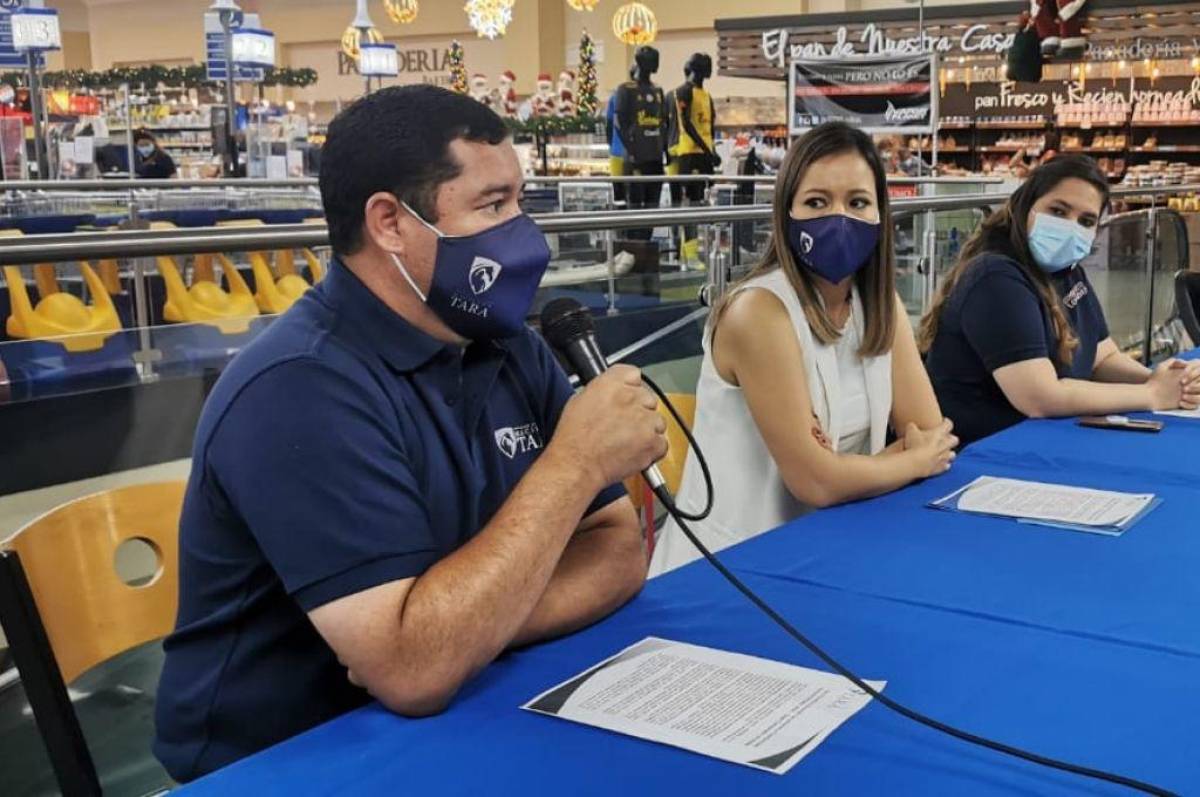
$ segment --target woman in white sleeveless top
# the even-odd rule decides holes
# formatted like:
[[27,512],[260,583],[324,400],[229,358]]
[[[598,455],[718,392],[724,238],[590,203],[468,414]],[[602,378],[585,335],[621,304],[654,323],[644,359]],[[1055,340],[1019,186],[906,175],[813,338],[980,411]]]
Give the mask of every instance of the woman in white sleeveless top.
[[[865,133],[838,122],[816,128],[793,143],[776,184],[772,236],[763,263],[713,310],[705,336],[694,433],[712,471],[716,501],[708,519],[689,525],[713,551],[768,531],[811,510],[886,493],[950,468],[957,442],[940,411],[894,285],[894,260],[885,171],[872,141]],[[675,523],[664,527],[649,570],[654,576],[700,557]],[[677,502],[693,514],[703,509],[707,490],[694,452],[689,453]],[[896,432],[896,442],[885,447],[889,427]]]

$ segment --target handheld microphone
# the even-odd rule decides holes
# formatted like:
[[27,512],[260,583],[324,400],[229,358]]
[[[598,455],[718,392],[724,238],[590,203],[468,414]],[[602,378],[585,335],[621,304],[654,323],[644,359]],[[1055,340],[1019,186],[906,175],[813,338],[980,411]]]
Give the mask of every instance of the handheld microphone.
[[[608,364],[595,339],[593,322],[590,313],[574,298],[558,298],[545,305],[540,316],[541,331],[548,343],[565,358],[585,385],[609,369]],[[666,490],[666,482],[656,465],[652,465],[641,473],[655,493]]]

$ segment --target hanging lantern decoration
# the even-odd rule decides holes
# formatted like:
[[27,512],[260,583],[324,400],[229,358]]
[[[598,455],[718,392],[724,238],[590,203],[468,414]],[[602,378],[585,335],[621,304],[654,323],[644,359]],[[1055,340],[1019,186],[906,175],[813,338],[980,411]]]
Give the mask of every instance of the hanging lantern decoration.
[[417,17],[419,9],[418,0],[384,0],[384,6],[390,18],[398,24],[409,24],[415,21]]
[[600,0],[567,0],[568,5],[575,10],[580,11],[593,11]]
[[638,45],[649,44],[655,40],[658,28],[657,20],[653,12],[645,4],[638,2],[634,2],[621,6],[615,13],[613,19],[613,32],[619,40],[629,45]]
[[347,28],[342,37],[341,46],[342,51],[347,57],[357,61],[360,56],[360,44],[379,44],[384,42],[384,37],[377,28],[361,29],[352,26]]
[[469,24],[479,37],[493,39],[503,36],[512,20],[514,0],[468,0],[464,8],[467,14]]
[[384,43],[383,36],[374,25],[370,17],[367,7],[367,0],[357,0],[357,8],[355,17],[343,34],[341,41],[341,50],[349,58],[357,62],[360,57],[360,45],[365,43],[374,44]]

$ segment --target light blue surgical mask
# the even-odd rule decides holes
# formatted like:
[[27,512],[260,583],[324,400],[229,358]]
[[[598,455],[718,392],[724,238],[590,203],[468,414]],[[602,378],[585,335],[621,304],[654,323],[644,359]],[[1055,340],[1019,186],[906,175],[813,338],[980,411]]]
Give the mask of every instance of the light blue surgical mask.
[[1075,265],[1090,254],[1094,244],[1096,233],[1094,228],[1086,228],[1071,220],[1037,212],[1033,226],[1028,235],[1028,241],[1031,253],[1039,266],[1046,272],[1051,274],[1059,272]]
[[153,154],[155,147],[151,144],[142,144],[137,146],[137,152],[144,158],[146,158]]

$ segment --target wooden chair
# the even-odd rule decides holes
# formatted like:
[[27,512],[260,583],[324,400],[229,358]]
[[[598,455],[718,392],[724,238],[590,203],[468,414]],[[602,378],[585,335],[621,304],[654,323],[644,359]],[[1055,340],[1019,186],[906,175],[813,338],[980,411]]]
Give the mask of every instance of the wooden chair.
[[[675,495],[681,486],[683,471],[689,449],[688,439],[665,406],[660,401],[657,410],[665,419],[667,426],[666,434],[669,448],[665,457],[657,463],[670,492]],[[647,557],[652,556],[655,540],[654,494],[640,476],[633,476],[624,482],[636,510],[644,515]],[[693,394],[667,393],[669,399],[690,429],[694,426],[696,398]]]
[[[89,669],[135,647],[168,635],[175,622],[178,585],[178,526],[185,484],[181,481],[139,485],[101,492],[72,501],[38,518],[0,544],[0,615],[21,680],[62,791],[65,795],[100,795],[99,776],[65,686]],[[141,540],[153,549],[159,567],[145,584],[126,585],[115,569],[117,547],[129,540]]]

